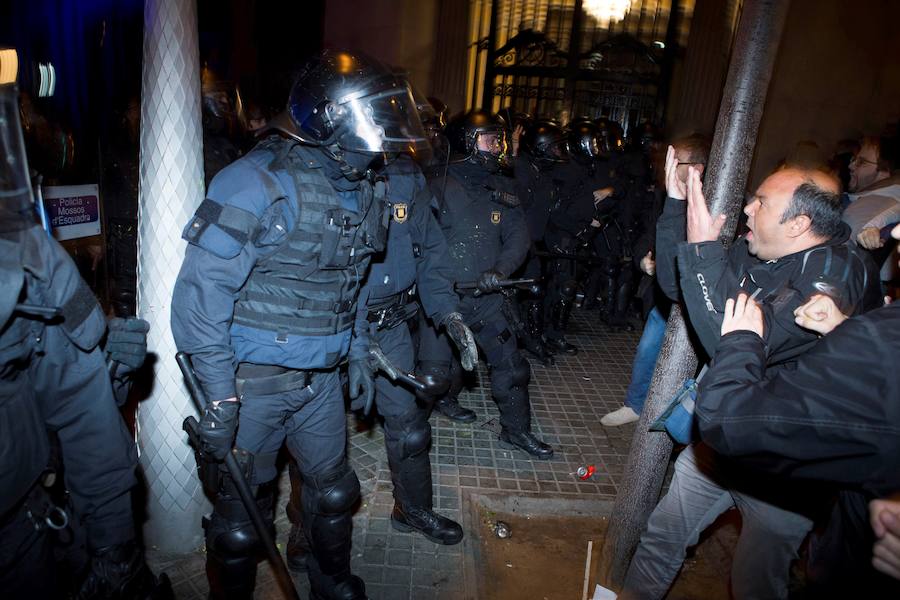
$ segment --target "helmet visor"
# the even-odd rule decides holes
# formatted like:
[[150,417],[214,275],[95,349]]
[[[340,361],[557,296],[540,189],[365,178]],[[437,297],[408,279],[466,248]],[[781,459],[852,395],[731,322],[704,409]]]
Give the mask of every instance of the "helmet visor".
[[417,155],[430,150],[427,137],[419,117],[414,100],[408,86],[403,85],[389,88],[373,94],[348,98],[339,104],[345,110],[345,119],[342,124],[343,132],[339,139],[339,144],[344,151],[406,153]]
[[15,86],[10,84],[0,85],[0,158],[0,208],[6,210],[19,211],[29,208],[33,201],[28,167],[19,116],[18,94]]

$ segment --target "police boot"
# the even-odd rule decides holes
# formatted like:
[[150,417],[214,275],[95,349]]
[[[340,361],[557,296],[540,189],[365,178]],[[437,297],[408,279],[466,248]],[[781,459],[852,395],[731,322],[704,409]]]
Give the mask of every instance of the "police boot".
[[461,406],[456,398],[448,395],[441,398],[436,402],[436,408],[442,415],[454,421],[466,423],[475,421],[477,417],[475,412]]
[[604,293],[604,300],[601,312],[601,320],[608,325],[609,325],[615,313],[616,307],[616,297],[618,288],[617,279],[614,273],[609,275],[605,278],[606,282]]
[[600,292],[601,282],[601,277],[597,270],[593,270],[590,275],[586,284],[585,282],[583,308],[586,310],[597,310],[601,308],[601,303],[597,297]]
[[[553,352],[571,355],[577,354],[578,348],[567,341],[564,333],[568,320],[568,313],[571,309],[571,304],[565,300],[559,300],[551,309],[551,315],[552,327],[554,331],[553,335],[548,336],[547,343]],[[565,315],[565,320],[562,316]]]
[[616,290],[614,310],[610,315],[607,322],[609,327],[614,331],[618,331],[625,330],[630,332],[635,330],[634,326],[627,320],[627,312],[630,301],[631,293],[631,286],[629,282],[624,282],[619,285]]
[[525,307],[525,337],[523,344],[526,350],[541,362],[545,367],[554,364],[553,355],[543,335],[544,326],[543,311],[543,304],[539,301],[529,301]]
[[530,432],[530,399],[528,389],[530,378],[530,366],[517,350],[509,357],[493,367],[492,392],[500,412],[501,432],[499,438],[501,442],[520,449],[537,458],[545,460],[553,456],[552,448],[539,440]]
[[288,519],[291,524],[285,553],[287,566],[293,572],[301,573],[307,571],[307,557],[310,550],[309,543],[303,528],[301,505],[301,488],[302,484],[300,473],[295,461],[292,458],[289,462],[289,473],[291,485],[291,494],[289,502],[285,508]]
[[503,428],[499,437],[500,441],[520,449],[526,452],[532,456],[541,460],[548,460],[553,457],[554,452],[552,447],[538,439],[531,431],[524,431],[514,432]]
[[394,529],[405,532],[417,531],[433,542],[446,545],[458,544],[463,538],[462,527],[455,522],[438,514],[433,511],[431,466],[428,451],[431,440],[431,428],[425,411],[415,407],[409,412],[399,417],[385,417],[384,425],[387,454],[394,488],[395,505],[390,520]]
[[302,475],[303,485],[301,504],[303,511],[303,523],[310,542],[311,552],[307,559],[309,580],[311,585],[311,597],[323,600],[364,600],[366,596],[364,582],[350,572],[351,520],[351,510],[360,497],[359,481],[348,463],[344,462],[328,471]]
[[92,552],[87,572],[74,598],[78,600],[130,600],[134,599],[149,600],[164,600],[173,599],[174,595],[168,578],[165,574],[155,577],[145,563],[143,554],[133,540],[125,543],[100,548]]

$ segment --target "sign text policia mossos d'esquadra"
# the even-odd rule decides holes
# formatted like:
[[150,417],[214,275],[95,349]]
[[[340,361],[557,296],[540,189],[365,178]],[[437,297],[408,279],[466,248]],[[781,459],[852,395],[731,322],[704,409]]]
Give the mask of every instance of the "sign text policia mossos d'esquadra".
[[59,240],[65,240],[86,237],[101,234],[99,191],[98,185],[94,184],[68,186],[48,186],[43,189],[43,198],[49,224],[55,238]]

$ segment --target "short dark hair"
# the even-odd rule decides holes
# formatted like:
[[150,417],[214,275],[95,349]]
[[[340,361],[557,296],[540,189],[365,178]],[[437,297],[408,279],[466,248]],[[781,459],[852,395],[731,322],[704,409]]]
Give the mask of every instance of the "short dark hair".
[[683,151],[687,154],[688,162],[703,164],[707,163],[710,151],[711,143],[709,138],[700,134],[695,133],[688,136],[672,141],[672,146],[677,149]]
[[812,179],[807,179],[794,190],[789,206],[785,210],[779,222],[784,223],[798,216],[805,215],[810,219],[810,226],[813,233],[818,236],[829,239],[837,235],[841,227],[842,217],[842,208],[839,194],[833,190],[818,186]]

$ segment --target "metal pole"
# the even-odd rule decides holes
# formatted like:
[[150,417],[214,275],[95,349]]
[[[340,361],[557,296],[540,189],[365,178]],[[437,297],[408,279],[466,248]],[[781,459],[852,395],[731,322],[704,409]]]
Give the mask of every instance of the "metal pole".
[[164,552],[185,553],[198,548],[202,542],[201,517],[209,508],[196,475],[193,454],[181,429],[182,418],[194,411],[174,356],[177,351],[170,330],[170,308],[173,287],[186,245],[180,238],[181,230],[204,197],[200,103],[200,72],[196,0],[145,0],[141,113],[138,257],[138,315],[149,321],[148,348],[156,357],[154,380],[149,397],[138,405],[137,433],[141,464],[147,484],[147,522],[144,527],[147,544]]
[[[746,0],[733,52],[719,113],[704,189],[712,215],[727,213],[728,219],[722,233],[722,240],[730,240],[736,227],[770,80],[789,4],[789,0]],[[622,483],[614,507],[598,566],[597,579],[604,586],[617,590],[621,588],[630,561],[649,516],[657,502],[672,448],[670,438],[664,433],[648,432],[648,425],[656,419],[687,377],[694,375],[697,363],[680,307],[674,306],[669,318],[664,341],[641,418],[636,428]]]

